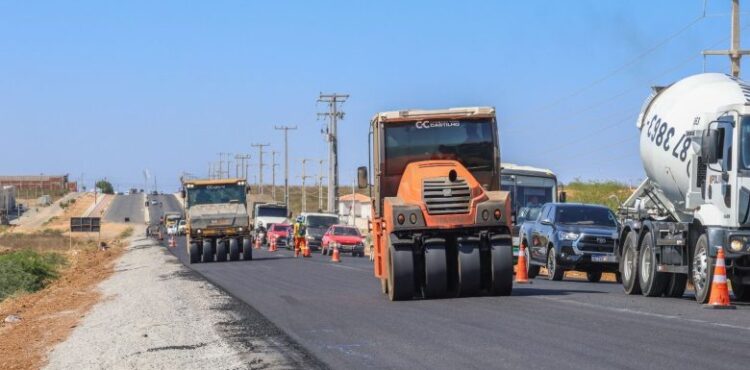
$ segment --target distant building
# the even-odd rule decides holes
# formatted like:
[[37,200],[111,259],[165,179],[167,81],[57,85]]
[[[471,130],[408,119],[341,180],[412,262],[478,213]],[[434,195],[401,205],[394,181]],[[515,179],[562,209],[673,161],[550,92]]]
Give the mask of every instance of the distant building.
[[71,183],[68,179],[67,175],[12,176],[0,176],[0,187],[5,186],[15,186],[17,196],[26,197],[36,197],[47,194],[57,194],[57,195],[71,191],[71,184],[76,187],[76,182]]
[[14,186],[4,185],[0,187],[0,214],[6,214],[15,210],[16,206],[16,190]]
[[371,220],[372,214],[371,198],[362,194],[356,193],[354,194],[349,194],[339,197],[339,210],[338,214],[342,223],[344,223],[355,226],[362,230],[367,230],[369,221]]

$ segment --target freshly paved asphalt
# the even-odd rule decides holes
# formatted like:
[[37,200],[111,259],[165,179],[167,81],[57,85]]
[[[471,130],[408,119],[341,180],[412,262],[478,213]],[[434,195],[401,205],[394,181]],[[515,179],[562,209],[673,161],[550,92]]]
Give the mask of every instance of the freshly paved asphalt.
[[143,194],[130,194],[126,195],[115,195],[105,215],[104,220],[110,222],[124,222],[125,218],[129,218],[130,222],[137,223],[141,223],[145,222],[144,215],[144,206],[145,198]]
[[532,285],[516,285],[511,297],[486,297],[390,302],[380,292],[379,282],[373,277],[371,262],[365,258],[342,257],[342,264],[331,263],[327,257],[315,253],[311,259],[296,259],[286,250],[271,253],[263,250],[254,250],[254,260],[222,263],[188,264],[183,237],[172,251],[182,262],[231,294],[252,306],[330,367],[340,369],[362,368],[439,369],[474,368],[542,368],[571,369],[628,368],[746,368],[750,362],[750,306],[740,304],[737,310],[707,310],[700,307],[687,295],[681,299],[653,298],[624,295],[620,284],[577,281],[552,282],[537,278]]

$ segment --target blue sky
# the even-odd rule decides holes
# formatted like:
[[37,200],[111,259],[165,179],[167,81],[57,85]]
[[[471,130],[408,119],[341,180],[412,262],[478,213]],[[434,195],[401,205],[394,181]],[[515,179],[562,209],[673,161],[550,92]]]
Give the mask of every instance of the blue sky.
[[[703,70],[702,49],[728,47],[730,0],[708,0],[707,16],[657,48],[652,49],[703,14],[703,0],[627,1],[521,1],[206,1],[51,2],[0,1],[0,123],[3,148],[1,174],[70,173],[74,180],[84,174],[87,181],[105,176],[123,188],[143,183],[142,171],[147,167],[165,189],[175,189],[182,170],[204,176],[219,152],[250,153],[257,164],[257,152],[250,143],[271,143],[274,150],[283,151],[282,133],[273,130],[274,125],[297,125],[299,130],[290,132],[290,170],[293,182],[299,182],[300,158],[325,158],[328,151],[315,113],[327,108],[315,102],[320,91],[351,94],[343,109],[347,115],[340,125],[341,183],[351,184],[356,166],[367,163],[366,137],[369,119],[375,112],[394,109],[481,105],[497,107],[503,160],[553,169],[564,182],[577,178],[634,182],[643,177],[634,120],[651,85],[663,85]],[[706,60],[706,71],[728,72],[728,59],[716,56]]]

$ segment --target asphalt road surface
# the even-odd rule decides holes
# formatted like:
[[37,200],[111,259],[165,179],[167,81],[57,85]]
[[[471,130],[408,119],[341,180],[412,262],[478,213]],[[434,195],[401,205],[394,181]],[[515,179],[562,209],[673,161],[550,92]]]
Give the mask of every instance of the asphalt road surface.
[[137,223],[141,223],[145,222],[144,215],[144,198],[143,194],[129,194],[127,195],[115,195],[105,215],[104,220],[110,222],[125,222],[125,218],[129,218],[129,222]]
[[236,297],[251,305],[329,366],[338,369],[362,368],[441,369],[472,368],[549,368],[566,369],[635,368],[746,368],[750,362],[750,306],[740,305],[737,310],[705,310],[688,295],[681,299],[653,298],[624,295],[620,284],[573,281],[552,282],[537,278],[532,285],[516,285],[511,297],[486,297],[390,302],[380,292],[379,282],[373,277],[371,262],[365,258],[355,258],[345,255],[341,264],[331,263],[328,258],[315,253],[311,259],[294,259],[290,251],[282,250],[274,253],[254,249],[255,260],[189,265],[183,237],[177,247],[171,251],[184,263]]
[[[158,224],[160,218],[164,213],[169,212],[183,212],[181,205],[177,199],[174,195],[160,195],[148,195],[149,206],[150,224]],[[158,203],[154,205],[150,203],[153,198]]]

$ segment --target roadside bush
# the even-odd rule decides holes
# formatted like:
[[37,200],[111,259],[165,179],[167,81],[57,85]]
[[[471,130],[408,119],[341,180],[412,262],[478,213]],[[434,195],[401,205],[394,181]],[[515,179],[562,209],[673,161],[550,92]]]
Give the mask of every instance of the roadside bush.
[[567,202],[573,202],[605,205],[616,212],[619,205],[618,202],[624,201],[632,192],[630,188],[625,184],[614,181],[582,181],[577,179],[564,186],[567,196]]
[[14,294],[21,292],[34,292],[43,288],[50,282],[58,277],[58,269],[66,263],[65,257],[56,253],[40,253],[29,250],[23,250],[0,255],[0,301],[1,301]]

